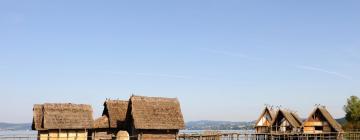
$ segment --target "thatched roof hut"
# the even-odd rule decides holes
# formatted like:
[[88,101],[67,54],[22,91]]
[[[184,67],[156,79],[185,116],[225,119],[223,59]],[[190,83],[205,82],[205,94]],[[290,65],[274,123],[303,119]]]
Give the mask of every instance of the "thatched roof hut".
[[78,104],[65,103],[59,104],[61,103],[54,104],[46,103],[44,104],[38,104],[34,105],[33,112],[33,118],[32,129],[35,130],[40,130],[63,129],[91,129],[93,126],[93,118],[92,113],[93,113],[92,109],[90,105]]
[[[321,132],[342,132],[343,130],[341,125],[335,120],[324,106],[317,106],[310,114],[308,118],[306,120],[303,125],[304,128],[304,132],[315,132],[316,134],[316,131]],[[320,130],[317,130],[318,129]]]
[[104,109],[102,117],[95,120],[94,125],[93,136],[95,140],[102,139],[107,139],[115,137],[118,131],[126,130],[133,136],[132,139],[153,140],[175,140],[179,131],[179,129],[183,129],[185,126],[181,110],[179,101],[175,98],[148,97],[142,96],[131,96],[129,101],[117,100],[106,100],[104,104]]
[[131,113],[135,129],[157,129],[170,130],[172,129],[177,130],[185,128],[183,116],[181,110],[179,101],[175,98],[150,97],[142,96],[131,96],[130,100],[131,104]]
[[179,130],[184,128],[185,126],[181,110],[179,101],[175,98],[150,97],[142,96],[134,96],[134,95],[130,97],[129,116],[129,131],[132,136],[137,136],[137,138],[132,138],[130,139],[153,140],[176,140]]
[[[279,109],[273,120],[271,124],[272,130],[272,131],[285,132],[291,131],[292,132],[297,132],[300,130],[301,126],[301,121],[294,112],[286,111],[288,110]],[[286,130],[289,128],[291,128],[291,130]]]
[[[257,119],[255,124],[257,125],[255,126],[266,126],[270,125],[270,124],[274,118],[276,114],[276,110],[272,108],[266,107],[265,108],[262,112],[258,119]],[[265,123],[259,123],[263,120],[261,119],[266,119],[266,121],[269,121],[269,124]]]
[[265,107],[258,119],[257,119],[255,123],[255,127],[256,133],[268,133],[270,131],[271,123],[275,117],[276,113],[276,110],[272,108],[266,107]]
[[111,138],[116,136],[117,132],[120,130],[126,130],[127,119],[128,107],[128,101],[120,100],[106,100],[104,103],[104,108],[102,116],[96,119],[94,122],[93,136],[95,140],[106,139],[111,139]]
[[[118,100],[106,100],[104,103],[104,105],[103,116],[97,119],[95,122],[96,125],[100,125],[100,123],[102,123],[101,125],[107,128],[121,128],[125,127],[126,119],[128,108],[128,101]],[[109,124],[104,124],[104,123],[108,123]],[[109,122],[106,122],[107,121]]]

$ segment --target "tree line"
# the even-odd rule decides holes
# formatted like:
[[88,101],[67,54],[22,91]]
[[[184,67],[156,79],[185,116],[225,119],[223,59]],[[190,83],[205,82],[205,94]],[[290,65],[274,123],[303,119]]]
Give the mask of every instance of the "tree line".
[[359,97],[355,96],[352,96],[347,99],[347,102],[343,109],[345,110],[346,116],[345,115],[346,122],[343,127],[344,127],[345,130],[359,130],[360,128],[360,101]]

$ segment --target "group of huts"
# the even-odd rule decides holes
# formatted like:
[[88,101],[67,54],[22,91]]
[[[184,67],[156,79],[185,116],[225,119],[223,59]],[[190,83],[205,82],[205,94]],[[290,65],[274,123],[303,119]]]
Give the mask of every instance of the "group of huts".
[[129,100],[111,100],[107,99],[104,103],[104,109],[101,117],[94,120],[92,108],[90,105],[76,104],[51,104],[49,103],[34,105],[33,112],[33,120],[32,129],[38,131],[38,138],[41,140],[85,140],[89,139],[100,140],[114,139],[120,134],[117,132],[125,132],[124,135],[129,135],[131,140],[175,140],[180,129],[184,129],[185,126],[181,110],[179,101],[175,98],[149,97],[132,95]]
[[[184,129],[185,125],[179,102],[176,98],[148,97],[144,96],[138,96],[132,95],[129,100],[113,100],[107,99],[104,103],[104,108],[101,117],[94,120],[92,107],[89,105],[65,103],[55,103],[35,104],[33,110],[33,118],[32,129],[38,131],[38,140],[104,140],[117,139],[123,135],[126,139],[137,140],[176,140],[180,129]],[[308,135],[325,134],[323,133],[336,135],[343,132],[341,125],[333,118],[324,106],[316,106],[307,118],[303,120],[294,112],[284,109],[277,109],[267,106],[262,112],[255,124],[255,130],[257,134],[271,135],[284,134],[304,134]]]
[[342,132],[343,132],[342,127],[331,115],[328,111],[325,106],[316,105],[315,107],[308,117],[302,120],[295,112],[284,109],[278,109],[280,108],[275,109],[272,107],[266,106],[262,112],[255,125],[255,129],[256,133],[261,134],[275,134],[273,135],[280,134],[278,135],[285,134],[293,134],[316,135],[322,134],[333,135],[337,135]]

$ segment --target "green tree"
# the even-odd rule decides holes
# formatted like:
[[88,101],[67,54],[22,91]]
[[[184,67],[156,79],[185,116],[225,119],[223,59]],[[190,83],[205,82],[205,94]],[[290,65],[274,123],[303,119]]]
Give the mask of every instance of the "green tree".
[[346,116],[347,124],[346,123],[345,128],[350,129],[360,129],[360,99],[356,96],[351,96],[351,97],[347,99],[347,103],[344,107],[344,111],[346,112]]

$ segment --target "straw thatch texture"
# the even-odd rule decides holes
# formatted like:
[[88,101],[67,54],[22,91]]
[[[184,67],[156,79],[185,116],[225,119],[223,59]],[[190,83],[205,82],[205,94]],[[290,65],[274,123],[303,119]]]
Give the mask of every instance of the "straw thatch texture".
[[309,120],[313,115],[314,114],[318,111],[319,111],[330,125],[334,130],[338,132],[342,132],[343,131],[342,127],[331,115],[327,110],[325,107],[318,106],[320,107],[316,107],[309,116],[308,119]]
[[33,110],[33,117],[32,130],[40,130],[42,129],[43,113],[43,106],[38,104],[35,104]]
[[109,128],[109,121],[108,117],[104,115],[105,116],[103,116],[99,118],[94,121],[94,128]]
[[291,112],[291,114],[298,123],[301,124],[303,123],[303,121],[299,116],[297,113]]
[[93,122],[92,109],[90,105],[76,104],[44,104],[44,128],[49,129],[77,129],[88,128],[92,128],[93,124]]
[[320,107],[318,108],[323,115],[330,124],[336,131],[341,132],[343,131],[342,127],[331,115],[327,110],[328,109]]
[[104,104],[105,109],[104,107],[103,115],[104,115],[108,116],[109,120],[110,129],[111,128],[117,128],[123,126],[124,126],[125,122],[126,122],[126,118],[128,107],[128,101],[118,100],[106,100]]
[[36,130],[61,129],[83,129],[92,128],[93,126],[93,122],[92,109],[90,105],[76,104],[53,104],[45,103],[47,104],[39,105],[35,105],[34,108],[34,121],[33,125]]
[[131,113],[133,118],[135,129],[183,129],[185,125],[184,124],[183,116],[180,107],[179,101],[175,98],[165,98],[155,97],[135,96],[130,97],[131,107]]
[[283,116],[289,123],[292,127],[299,128],[301,127],[301,123],[296,119],[298,118],[295,118],[293,113],[285,110],[280,109],[280,111],[279,109],[272,123],[273,126],[274,124],[278,118],[279,117]]

